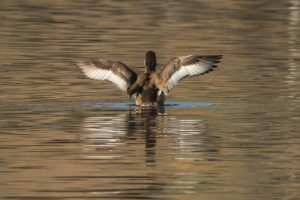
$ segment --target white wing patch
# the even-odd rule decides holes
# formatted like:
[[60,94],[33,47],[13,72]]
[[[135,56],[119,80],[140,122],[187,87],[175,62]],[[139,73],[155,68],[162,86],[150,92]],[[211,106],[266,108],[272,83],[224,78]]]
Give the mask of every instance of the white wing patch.
[[213,63],[211,62],[206,61],[205,63],[201,62],[193,64],[182,66],[181,65],[180,69],[173,74],[168,81],[168,90],[172,89],[174,87],[183,79],[187,77],[190,77],[200,75],[208,71],[213,67]]
[[183,67],[181,67],[180,70],[176,71],[170,78],[168,81],[168,90],[169,90],[176,86],[182,79],[188,75],[188,71]]
[[79,66],[84,74],[88,77],[92,79],[100,80],[103,81],[107,81],[111,83],[121,90],[125,92],[126,92],[129,85],[128,84],[125,80],[120,77],[112,72],[111,70],[107,70],[101,69],[96,67],[92,64],[78,63]]

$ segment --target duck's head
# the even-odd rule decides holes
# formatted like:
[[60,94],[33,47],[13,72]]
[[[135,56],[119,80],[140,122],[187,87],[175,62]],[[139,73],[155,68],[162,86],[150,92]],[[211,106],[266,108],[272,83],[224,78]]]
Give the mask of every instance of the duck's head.
[[147,51],[145,57],[145,69],[146,67],[145,71],[147,72],[154,71],[156,70],[156,64],[157,66],[156,60],[156,56],[154,52],[152,51]]

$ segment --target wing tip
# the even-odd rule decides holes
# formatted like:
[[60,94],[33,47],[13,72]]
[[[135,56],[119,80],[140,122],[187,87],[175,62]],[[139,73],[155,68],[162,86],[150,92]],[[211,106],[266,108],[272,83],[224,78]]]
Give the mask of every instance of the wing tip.
[[82,66],[85,62],[81,60],[77,59],[73,59],[71,62],[72,64],[78,66],[80,69]]
[[218,63],[221,61],[219,60],[223,58],[223,55],[210,55],[212,56],[207,56],[207,59],[214,62],[214,63]]

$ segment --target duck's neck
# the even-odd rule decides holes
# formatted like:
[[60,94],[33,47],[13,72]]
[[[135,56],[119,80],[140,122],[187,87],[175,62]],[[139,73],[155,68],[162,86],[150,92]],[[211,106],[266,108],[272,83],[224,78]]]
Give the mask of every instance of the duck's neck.
[[145,73],[151,73],[156,71],[155,68],[151,68],[146,66],[145,69]]
[[145,73],[150,73],[155,71],[156,67],[156,56],[154,52],[152,51],[147,51],[146,53],[144,62],[145,66]]

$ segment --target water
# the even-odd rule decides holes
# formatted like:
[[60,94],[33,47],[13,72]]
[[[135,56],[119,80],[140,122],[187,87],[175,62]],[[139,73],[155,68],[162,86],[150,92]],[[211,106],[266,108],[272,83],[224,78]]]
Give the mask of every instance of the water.
[[[300,4],[297,0],[259,1],[108,1],[61,0],[57,1],[11,0],[0,2],[0,154],[0,199],[171,199],[225,199],[286,199],[293,200],[300,199],[300,115],[300,70],[299,36]],[[142,109],[135,107],[133,102],[112,86],[85,78],[72,63],[73,59],[91,59],[98,58],[121,60],[138,72],[142,72],[144,52],[150,49],[156,51],[160,68],[176,55],[203,54],[224,54],[223,59],[215,71],[204,76],[185,80],[173,89],[167,99],[166,106],[153,109]]]

